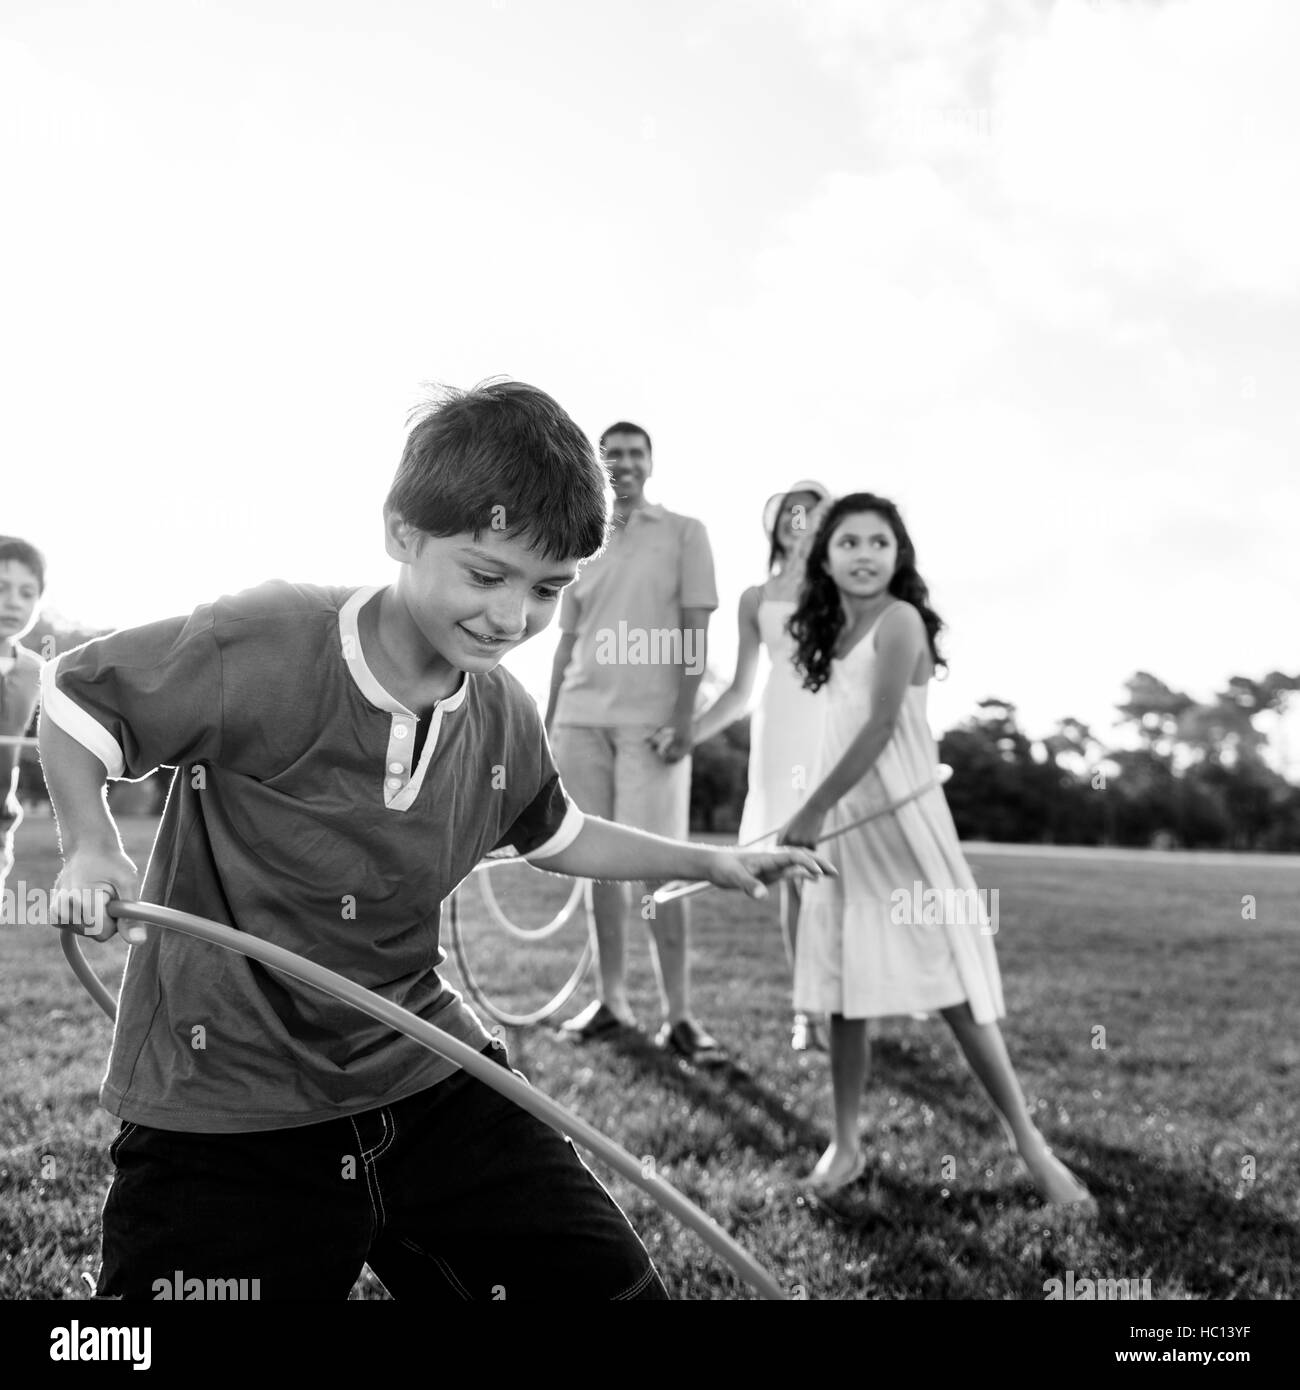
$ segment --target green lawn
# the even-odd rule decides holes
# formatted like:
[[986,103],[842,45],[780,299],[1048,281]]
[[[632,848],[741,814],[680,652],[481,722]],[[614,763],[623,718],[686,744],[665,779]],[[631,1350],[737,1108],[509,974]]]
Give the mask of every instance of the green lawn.
[[[639,1042],[572,1048],[543,1027],[509,1035],[512,1058],[534,1083],[655,1166],[748,1247],[784,1284],[813,1298],[1038,1299],[1052,1276],[1150,1279],[1154,1298],[1294,1298],[1300,1260],[1300,1118],[1295,983],[1300,977],[1300,865],[1295,860],[1067,857],[975,849],[970,857],[981,886],[1000,891],[999,953],[1010,1014],[1003,1031],[1043,1130],[1100,1199],[1095,1226],[1047,1216],[1003,1146],[999,1127],[941,1023],[896,1019],[879,1025],[866,1118],[870,1177],[832,1211],[805,1204],[793,1186],[824,1146],[830,1108],[825,1059],[788,1051],[787,971],[773,911],[718,892],[695,900],[695,990],[698,1015],[734,1049],[737,1065],[723,1075],[692,1071]],[[68,971],[52,929],[9,926],[0,931],[0,1298],[84,1296],[80,1273],[96,1267],[99,1213],[110,1177],[105,1147],[117,1123],[96,1104],[111,1028]],[[583,935],[577,919],[544,946],[521,946],[487,924],[473,887],[467,893],[467,940],[476,974],[515,1009],[539,1004],[568,973]],[[680,1299],[748,1296],[715,1256],[629,1184],[602,1172]],[[499,894],[517,920],[538,925],[563,901],[569,882],[522,870],[498,872]],[[12,882],[48,885],[57,864],[48,822],[23,825]],[[648,953],[637,922],[632,991],[646,1026],[658,1023]],[[115,989],[124,952],[118,943],[86,949]],[[123,828],[142,868],[153,823],[129,820]],[[386,1296],[367,1272],[353,1297]],[[1256,920],[1242,920],[1242,896],[1255,897]]]

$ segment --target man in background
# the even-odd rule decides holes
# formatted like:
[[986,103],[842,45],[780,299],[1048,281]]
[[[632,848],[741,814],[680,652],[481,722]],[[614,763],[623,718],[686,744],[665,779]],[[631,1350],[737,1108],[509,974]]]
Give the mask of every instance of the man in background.
[[[678,840],[688,835],[692,715],[705,664],[708,617],[718,604],[711,551],[703,523],[648,501],[643,490],[653,467],[651,436],[641,426],[621,420],[602,434],[599,447],[614,490],[612,534],[604,550],[580,570],[578,580],[564,591],[560,617],[561,638],[554,661],[546,724],[563,783],[583,811]],[[640,900],[639,915],[649,922],[664,1018],[656,1043],[698,1065],[724,1063],[727,1053],[691,1014],[689,982],[689,903],[654,904],[646,893]],[[626,990],[625,934],[630,905],[627,883],[592,883],[599,979],[597,999],[560,1029],[574,1041],[586,1041],[637,1026]]]

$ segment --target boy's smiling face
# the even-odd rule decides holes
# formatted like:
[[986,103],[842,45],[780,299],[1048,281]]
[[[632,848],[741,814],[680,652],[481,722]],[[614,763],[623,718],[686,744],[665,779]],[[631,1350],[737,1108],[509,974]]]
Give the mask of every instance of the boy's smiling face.
[[6,647],[8,643],[26,634],[34,625],[37,618],[41,587],[38,577],[27,565],[18,560],[10,559],[0,562],[0,648]]
[[493,670],[504,654],[544,629],[556,614],[562,589],[577,577],[578,560],[558,560],[528,546],[528,533],[511,538],[489,528],[447,537],[429,536],[410,527],[394,512],[385,516],[387,553],[402,564],[394,590],[414,631],[451,667],[476,673]]

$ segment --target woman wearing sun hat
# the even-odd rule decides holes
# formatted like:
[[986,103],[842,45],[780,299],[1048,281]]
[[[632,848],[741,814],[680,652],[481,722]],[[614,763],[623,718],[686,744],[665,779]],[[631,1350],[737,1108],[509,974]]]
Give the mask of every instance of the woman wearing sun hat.
[[[739,644],[735,674],[729,687],[693,724],[693,745],[706,741],[743,716],[749,706],[755,682],[760,647],[767,647],[771,669],[751,718],[748,792],[737,838],[742,845],[784,825],[806,800],[817,753],[824,697],[804,690],[791,660],[793,641],[784,626],[795,609],[803,576],[803,560],[822,512],[834,499],[824,484],[806,478],[768,499],[763,511],[763,528],[769,540],[767,580],[744,591],[739,603]],[[789,956],[792,962],[800,904],[798,884],[782,882],[780,914]],[[814,1020],[795,1014],[791,1045],[797,1050],[825,1047]]]

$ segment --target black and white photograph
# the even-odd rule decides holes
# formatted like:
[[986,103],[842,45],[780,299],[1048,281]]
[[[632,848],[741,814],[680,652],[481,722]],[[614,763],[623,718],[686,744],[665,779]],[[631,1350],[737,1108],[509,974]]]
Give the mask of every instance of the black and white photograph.
[[[26,1367],[81,1361],[182,1374],[201,1332],[218,1368],[239,1326],[278,1336],[286,1303],[406,1303],[401,1324],[361,1308],[291,1314],[319,1364],[426,1334],[428,1304],[769,1301],[886,1302],[900,1344],[957,1370],[975,1335],[1034,1340],[1083,1366],[1282,1364],[1280,1308],[1300,1291],[1300,565],[1300,86],[1300,8],[1277,0],[695,0],[7,0],[0,11],[3,298],[0,345],[0,1329]],[[1088,1301],[1083,1315],[1026,1305]]]

